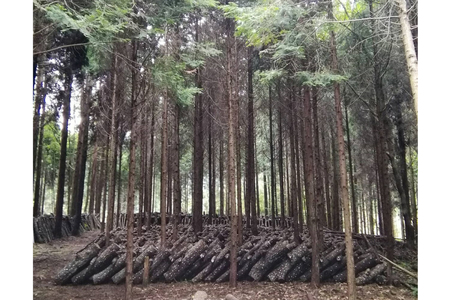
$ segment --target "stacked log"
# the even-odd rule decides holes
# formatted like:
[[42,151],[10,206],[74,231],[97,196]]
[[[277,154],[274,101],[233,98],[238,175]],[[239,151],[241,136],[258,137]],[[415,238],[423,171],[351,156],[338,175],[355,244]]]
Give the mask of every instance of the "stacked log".
[[[49,214],[51,215],[46,215],[37,217],[33,217],[33,221],[34,243],[46,243],[50,242],[55,239],[53,233],[55,225],[55,218],[53,214]],[[100,229],[100,223],[97,217],[93,214],[82,214],[79,230],[80,233],[97,229]],[[64,216],[62,220],[62,228],[61,232],[63,238],[71,235],[72,229],[74,225],[74,220],[72,217]]]
[[[160,226],[152,224],[149,228],[143,227],[141,236],[137,236],[136,228],[134,238],[133,283],[141,284],[145,274],[151,282],[174,282],[182,280],[189,280],[193,282],[221,282],[228,281],[230,247],[229,226],[221,224],[215,225],[205,225],[203,233],[195,234],[189,224],[179,225],[177,240],[172,237],[173,229],[171,223],[167,227],[167,242],[163,248],[160,244]],[[311,276],[311,248],[309,236],[306,232],[300,236],[301,244],[295,245],[292,229],[278,230],[261,227],[258,236],[252,236],[248,229],[244,229],[243,242],[237,251],[238,280],[283,282],[288,281],[309,281]],[[111,232],[111,243],[107,248],[104,244],[104,235],[100,236],[76,254],[76,258],[60,271],[55,280],[57,284],[101,284],[111,282],[119,285],[125,280],[126,232],[124,228],[117,228]],[[327,232],[324,235],[323,250],[320,257],[321,282],[344,282],[347,276],[344,240],[344,235]],[[355,271],[358,285],[383,281],[386,268],[362,239],[354,238]],[[149,268],[145,270],[144,265],[145,259],[149,260]],[[373,243],[382,247],[382,242]],[[381,239],[369,236],[368,239]]]

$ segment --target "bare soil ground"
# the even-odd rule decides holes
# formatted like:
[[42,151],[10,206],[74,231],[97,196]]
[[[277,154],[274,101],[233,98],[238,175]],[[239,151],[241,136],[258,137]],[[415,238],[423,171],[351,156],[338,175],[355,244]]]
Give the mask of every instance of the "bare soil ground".
[[[139,300],[156,299],[191,300],[193,294],[197,291],[206,291],[209,300],[223,300],[227,294],[231,293],[240,300],[248,299],[257,300],[307,299],[305,295],[310,294],[314,300],[324,300],[347,299],[345,284],[323,284],[319,289],[313,290],[308,283],[287,283],[283,284],[267,282],[238,282],[238,288],[230,289],[227,283],[201,283],[195,284],[188,282],[179,282],[170,284],[158,283],[150,284],[146,288],[139,284],[133,288],[134,294],[133,299]],[[33,244],[33,299],[57,300],[88,299],[103,300],[112,299],[117,300],[125,298],[125,284],[117,285],[113,284],[72,286],[74,285],[59,286],[55,285],[53,278],[61,268],[74,259],[76,252],[81,249],[98,235],[100,231],[84,232],[80,237],[70,237],[47,244]],[[364,300],[412,300],[418,299],[407,289],[373,284],[371,285],[357,287],[357,299]]]

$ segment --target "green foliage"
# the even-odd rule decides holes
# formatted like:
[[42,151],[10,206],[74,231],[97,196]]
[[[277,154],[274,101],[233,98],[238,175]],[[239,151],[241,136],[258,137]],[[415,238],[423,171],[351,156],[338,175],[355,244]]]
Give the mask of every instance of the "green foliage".
[[186,4],[187,4],[192,7],[201,8],[213,8],[218,6],[219,2],[215,0],[185,0]]
[[200,43],[195,43],[192,47],[188,48],[185,52],[181,54],[181,60],[190,68],[197,68],[203,66],[207,58],[218,56],[223,52],[215,47],[214,43],[208,42],[202,42]]
[[272,70],[261,71],[257,70],[254,74],[255,79],[265,85],[267,85],[275,82],[281,78],[286,74],[285,70],[281,69],[270,69]]
[[155,66],[152,74],[155,86],[161,90],[167,90],[170,94],[175,96],[177,103],[181,105],[190,105],[195,94],[200,93],[201,89],[193,86],[187,81],[184,75],[186,68],[186,63],[177,61],[173,57],[169,56],[163,57],[159,58],[155,61]]
[[304,10],[297,5],[293,1],[267,0],[262,0],[252,7],[238,7],[235,3],[231,3],[222,7],[227,17],[233,17],[236,21],[236,35],[244,37],[248,45],[261,46],[279,42],[288,31],[293,29],[297,24],[297,20],[303,15]]
[[339,83],[344,81],[347,80],[347,76],[337,75],[327,72],[319,72],[313,73],[306,71],[295,72],[295,78],[297,79],[300,84],[310,86],[327,86],[337,82]]

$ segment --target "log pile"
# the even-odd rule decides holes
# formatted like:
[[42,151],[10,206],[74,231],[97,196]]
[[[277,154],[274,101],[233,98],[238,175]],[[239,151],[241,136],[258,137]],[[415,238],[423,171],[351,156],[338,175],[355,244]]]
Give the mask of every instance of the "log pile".
[[[133,281],[136,284],[142,283],[144,275],[144,263],[147,256],[149,260],[148,277],[150,282],[172,282],[184,280],[195,282],[228,282],[230,246],[229,225],[205,225],[202,233],[195,235],[190,225],[179,225],[178,238],[173,237],[171,223],[167,227],[167,240],[165,248],[160,246],[160,226],[154,224],[149,228],[143,227],[142,235],[138,236],[135,227],[134,244]],[[238,280],[283,282],[290,281],[299,281],[308,282],[311,277],[311,247],[308,233],[304,232],[300,237],[301,242],[298,246],[294,242],[292,229],[276,230],[270,228],[260,227],[258,236],[253,236],[245,228],[243,232],[243,243],[238,249],[237,257],[238,271]],[[54,280],[58,284],[99,284],[111,282],[118,284],[125,282],[126,232],[125,228],[116,228],[111,233],[111,244],[106,247],[103,233],[77,253],[75,259],[59,272]],[[331,232],[324,232],[323,250],[320,257],[321,282],[345,282],[347,274],[344,241],[344,235]],[[386,269],[386,265],[376,257],[363,239],[354,238],[354,255],[357,284],[366,284],[379,281]],[[368,237],[375,248],[383,246],[382,238]],[[382,252],[381,247],[376,250]]]
[[[46,215],[37,217],[33,217],[33,221],[34,243],[47,243],[55,239],[53,233],[55,225],[55,218],[53,214],[49,214],[51,215]],[[80,233],[100,228],[100,223],[95,215],[91,214],[83,214],[81,218],[81,222],[79,230]],[[62,220],[62,237],[66,237],[71,235],[72,229],[74,222],[72,217],[64,216]]]

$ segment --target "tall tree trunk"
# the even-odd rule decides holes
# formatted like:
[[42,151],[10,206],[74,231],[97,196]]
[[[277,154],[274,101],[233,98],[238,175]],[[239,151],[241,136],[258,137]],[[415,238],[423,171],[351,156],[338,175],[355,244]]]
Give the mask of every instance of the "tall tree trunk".
[[74,175],[73,186],[72,207],[74,210],[75,219],[74,220],[74,225],[72,229],[72,235],[76,236],[79,235],[79,229],[81,222],[82,207],[83,203],[84,190],[87,155],[88,146],[89,124],[90,97],[92,88],[90,76],[88,74],[85,83],[85,89],[81,101],[81,121],[79,129],[79,134],[77,151],[76,172]]
[[[228,104],[228,169],[228,195],[230,203],[231,225],[231,236],[230,259],[230,287],[236,288],[237,284],[237,226],[236,205],[236,193],[235,189],[236,185],[236,140],[237,118],[238,111],[237,106],[237,97],[234,97],[233,92],[233,77],[231,73],[232,55],[231,51],[232,47],[232,37],[234,30],[234,22],[228,18],[226,20],[227,44],[227,57],[226,76]],[[229,4],[227,0],[225,4]]]
[[136,107],[137,97],[137,93],[136,89],[137,83],[137,41],[133,40],[132,43],[131,59],[132,63],[131,88],[130,120],[131,134],[130,143],[128,188],[127,207],[127,229],[126,274],[126,300],[132,300],[132,287],[133,265],[133,236],[134,214],[135,187],[136,167],[136,153],[137,131],[136,124],[137,126],[137,111]]
[[[348,191],[347,180],[346,162],[344,141],[343,124],[343,120],[341,104],[340,87],[336,81],[334,84],[334,93],[335,103],[336,119],[337,135],[339,154],[340,184],[340,188],[344,213],[345,241],[347,272],[348,298],[350,300],[356,300],[356,288],[354,264],[353,247],[350,215],[351,217]],[[335,36],[334,31],[331,31],[330,36],[330,46],[333,72],[338,73],[338,65]],[[332,18],[332,1],[330,1],[328,7],[328,18]],[[356,216],[356,206],[354,203],[354,213]],[[357,230],[356,218],[354,218],[355,225],[354,226]],[[350,180],[354,180],[352,176]],[[350,143],[349,138],[347,143]]]
[[274,157],[273,140],[272,107],[272,91],[270,85],[269,88],[269,131],[270,129],[269,135],[270,153],[271,183],[271,210],[272,226],[275,230],[275,193],[276,185],[275,187],[276,181],[274,167]]
[[140,140],[139,148],[140,152],[139,159],[140,157],[139,164],[139,194],[137,222],[137,235],[140,236],[142,235],[142,227],[143,223],[142,220],[144,208],[145,179],[146,178],[145,173],[146,173],[145,162],[146,153],[145,152],[145,132],[146,126],[145,117],[140,103],[137,108],[140,113],[139,120],[140,118],[139,127],[140,125],[138,137]]
[[109,149],[111,152],[111,158],[109,162],[109,183],[108,206],[108,214],[106,224],[106,232],[105,236],[106,240],[106,247],[109,246],[110,238],[110,233],[113,228],[113,221],[114,205],[116,186],[116,176],[117,154],[118,120],[118,116],[119,98],[117,95],[117,55],[114,51],[113,56],[114,56],[112,65],[111,92],[112,116],[111,122],[110,137],[110,144]]
[[105,156],[104,165],[104,176],[102,179],[103,185],[102,183],[103,191],[102,198],[102,202],[101,206],[102,206],[101,227],[101,231],[104,232],[106,228],[106,218],[107,202],[108,186],[107,181],[109,173],[108,163],[109,161],[109,153],[107,145],[108,145],[110,140],[109,135],[106,139],[106,142],[104,150],[104,158]]
[[323,125],[322,127],[322,133],[321,137],[322,141],[323,159],[324,174],[325,184],[325,195],[326,203],[327,219],[327,223],[326,223],[328,228],[332,228],[332,225],[331,220],[332,218],[331,207],[330,188],[329,190],[330,185],[329,180],[329,168],[328,164],[329,160],[329,144],[326,143],[325,136],[325,130]]
[[124,139],[125,135],[121,127],[120,131],[119,148],[118,166],[117,181],[117,199],[116,220],[116,227],[120,226],[119,225],[119,219],[121,212],[121,200],[122,180],[122,161],[123,147]]
[[57,191],[56,204],[55,225],[54,232],[55,237],[60,238],[62,235],[62,220],[64,197],[65,174],[66,168],[67,147],[68,133],[68,123],[70,116],[70,105],[72,86],[73,76],[71,68],[67,67],[65,71],[65,75],[64,90],[65,90],[63,106],[63,125],[61,131],[61,144],[58,179]]
[[353,168],[352,154],[351,147],[350,132],[349,123],[348,110],[348,106],[344,100],[345,118],[346,129],[347,141],[347,146],[349,161],[350,182],[352,199],[352,228],[354,233],[358,233],[359,232],[357,216],[358,212],[357,211],[357,206],[355,189],[354,185]]
[[[374,62],[373,66],[374,70],[374,84],[376,104],[376,109],[378,120],[377,125],[379,140],[378,144],[379,170],[381,193],[380,193],[383,212],[383,220],[385,233],[387,237],[387,258],[393,260],[394,243],[392,219],[392,207],[389,181],[388,162],[388,158],[386,154],[387,140],[387,119],[385,107],[385,97],[383,89],[381,69],[381,58],[379,57],[378,50],[377,41],[375,37],[372,37],[372,47],[374,55]],[[373,10],[372,0],[369,0],[369,5],[370,15],[372,19],[371,24],[372,32],[376,32],[375,22]],[[388,272],[389,283],[392,279],[392,266],[388,265]]]
[[[203,195],[203,99],[202,94],[199,93],[195,95],[195,105],[194,128],[194,159],[193,164],[194,168],[193,181],[194,181],[193,186],[194,189],[193,194],[194,197],[192,210],[193,216],[193,226],[194,232],[198,233],[202,231],[202,217]],[[197,88],[202,88],[201,73],[199,68],[195,75],[195,80]],[[199,21],[197,16],[196,19],[195,41],[199,43]]]
[[323,247],[323,234],[322,229],[325,225],[325,209],[323,193],[323,188],[322,167],[320,155],[321,151],[319,140],[319,127],[317,107],[318,103],[318,92],[316,87],[312,87],[312,106],[313,128],[313,141],[314,149],[313,153],[314,161],[314,172],[315,178],[314,182],[315,188],[315,194],[317,206],[316,210],[317,216],[318,225],[319,230],[318,231],[319,251],[321,252]]
[[42,170],[42,162],[43,140],[44,136],[45,114],[45,94],[44,94],[41,102],[42,108],[42,112],[40,116],[40,121],[38,125],[40,127],[39,134],[39,139],[37,155],[36,160],[37,161],[36,168],[34,195],[33,216],[36,217],[40,215],[40,200],[39,202],[40,196],[40,185]]
[[[302,120],[298,121],[294,120],[294,127],[293,131],[295,135],[294,139],[296,152],[295,155],[296,175],[297,183],[296,181],[297,187],[297,191],[298,191],[297,195],[299,219],[299,232],[303,234],[304,217],[303,210],[304,212],[303,205],[303,195],[301,182],[302,182],[301,178],[300,165],[300,152],[299,134],[303,135],[302,131]],[[294,115],[300,115],[298,111],[298,107],[296,99],[297,97],[296,87],[294,84],[293,89],[293,98],[294,108],[293,106]],[[300,132],[298,129],[298,124],[300,121]],[[304,150],[303,144],[301,149]]]
[[314,177],[313,154],[313,132],[311,116],[312,114],[311,99],[309,87],[304,87],[303,108],[304,132],[304,142],[305,182],[305,187],[306,201],[308,208],[308,224],[311,241],[312,253],[311,278],[311,283],[313,287],[318,287],[320,283],[319,262],[319,234],[317,209],[317,205],[314,193]]
[[283,140],[282,134],[283,136],[282,129],[282,123],[281,100],[281,82],[278,82],[277,89],[279,106],[278,109],[278,127],[279,131],[278,142],[279,151],[278,156],[279,166],[280,188],[280,193],[281,215],[281,228],[285,229],[285,202],[283,174],[284,173],[283,166],[283,143],[282,138]]
[[[93,152],[92,165],[92,173],[91,178],[90,185],[89,206],[89,214],[93,214],[94,212],[94,206],[96,197],[96,191],[97,183],[99,180],[99,178],[97,178],[97,173],[98,169],[99,169],[97,156],[98,156],[98,142],[97,138],[94,142],[95,144]],[[94,132],[94,137],[96,136]]]
[[34,107],[33,122],[33,183],[35,178],[37,166],[36,167],[38,148],[38,140],[40,133],[43,129],[43,122],[40,126],[41,115],[40,111],[44,104],[45,100],[46,93],[45,80],[45,68],[41,65],[38,71],[38,80],[36,88]]
[[[292,214],[293,218],[294,240],[295,244],[300,244],[299,232],[298,215],[298,204],[297,200],[298,194],[296,172],[295,163],[295,141],[294,122],[296,122],[293,108],[294,104],[292,94],[289,103],[290,112],[289,117],[289,127],[290,147],[291,161],[290,165],[291,169],[291,179],[290,186],[291,190]],[[296,151],[299,151],[298,147]]]
[[212,142],[212,113],[211,106],[212,98],[208,103],[208,116],[209,114],[208,121],[208,172],[209,178],[208,176],[209,183],[208,181],[209,193],[209,215],[208,224],[212,225],[213,218],[215,214],[215,195],[214,182],[213,177],[214,179],[213,156],[214,156]]
[[332,136],[331,141],[332,150],[333,170],[333,194],[331,206],[332,214],[332,226],[333,230],[340,231],[342,227],[340,220],[341,211],[339,197],[339,175],[338,156],[336,148],[336,140],[334,137],[334,133],[331,129]]
[[[258,235],[257,225],[256,208],[255,185],[255,150],[254,146],[255,142],[254,118],[254,111],[253,104],[254,100],[253,89],[253,47],[248,47],[247,81],[248,79],[247,88],[248,103],[247,110],[248,131],[247,134],[247,158],[246,171],[247,184],[246,203],[249,202],[251,218],[251,226],[253,235]],[[247,227],[249,227],[250,219],[247,215]]]
[[268,206],[269,208],[268,201],[268,197],[267,182],[265,173],[263,174],[264,188],[264,213],[266,218],[268,215]]
[[[412,156],[412,152],[411,141],[409,141],[410,148],[409,149],[410,170],[411,181],[412,189],[411,187],[412,193],[411,202],[412,216],[413,224],[416,234],[418,233],[417,211],[416,199],[415,180],[413,164]],[[415,239],[417,238],[416,236]]]
[[174,158],[173,156],[174,168],[173,180],[174,188],[173,202],[174,206],[173,215],[174,219],[173,226],[174,230],[173,231],[174,240],[176,240],[178,235],[178,224],[180,223],[181,203],[181,186],[180,169],[180,165],[179,163],[180,159],[179,148],[180,138],[179,140],[180,107],[175,103],[175,118],[174,123],[175,127],[174,132]]
[[149,156],[148,161],[149,165],[148,172],[148,202],[148,217],[146,220],[146,225],[149,229],[151,222],[151,215],[153,207],[152,202],[154,190],[153,182],[154,172],[154,139],[155,133],[154,135],[155,125],[155,119],[156,101],[154,100],[152,104],[151,129],[150,127],[150,142],[149,140],[150,146],[147,152]]
[[401,182],[403,189],[404,193],[404,197],[402,205],[402,214],[404,219],[406,236],[407,241],[411,246],[414,245],[415,239],[415,229],[413,225],[410,204],[409,186],[407,170],[406,155],[406,143],[405,138],[403,118],[401,110],[400,103],[397,105],[395,105],[396,115],[396,119],[395,124],[397,129],[399,157],[399,170],[401,178]]
[[399,16],[402,32],[402,37],[404,45],[404,49],[405,53],[412,93],[414,105],[414,110],[418,119],[418,61],[415,49],[411,30],[411,26],[409,21],[408,12],[406,5],[406,0],[396,0],[398,7],[399,12]]
[[[219,145],[219,195],[220,200],[219,205],[220,203],[220,209],[219,211],[220,217],[224,217],[224,180],[223,176],[224,168],[223,163],[224,159],[223,152],[223,140],[221,137]],[[221,129],[220,132],[220,136],[223,137],[223,134]]]

